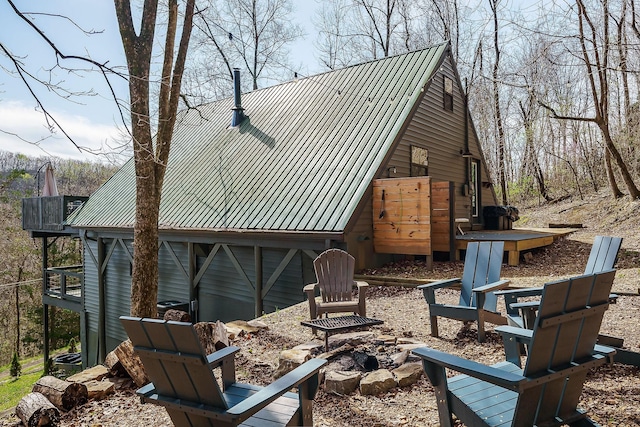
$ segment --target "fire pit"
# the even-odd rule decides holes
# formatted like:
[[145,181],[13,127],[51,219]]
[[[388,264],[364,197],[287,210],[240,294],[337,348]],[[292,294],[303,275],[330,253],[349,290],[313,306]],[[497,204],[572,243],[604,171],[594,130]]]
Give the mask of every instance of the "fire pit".
[[301,322],[301,325],[313,328],[325,332],[325,351],[328,351],[328,339],[330,334],[338,332],[352,330],[361,327],[366,327],[385,323],[381,320],[354,315],[349,316],[342,316],[327,318],[323,318],[306,321]]

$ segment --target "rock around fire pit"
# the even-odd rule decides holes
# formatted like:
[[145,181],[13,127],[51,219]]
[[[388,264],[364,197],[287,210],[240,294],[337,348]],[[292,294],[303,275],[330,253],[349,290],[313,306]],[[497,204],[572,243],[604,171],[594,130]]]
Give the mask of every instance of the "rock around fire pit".
[[277,376],[283,375],[313,357],[328,359],[329,363],[323,372],[325,391],[341,395],[353,393],[358,387],[362,395],[374,395],[385,393],[394,388],[410,386],[419,380],[423,373],[420,359],[411,355],[410,351],[415,348],[425,346],[425,344],[409,338],[390,335],[381,335],[368,331],[333,335],[330,339],[330,346],[333,350],[322,353],[322,344],[313,343],[305,344],[281,352]]

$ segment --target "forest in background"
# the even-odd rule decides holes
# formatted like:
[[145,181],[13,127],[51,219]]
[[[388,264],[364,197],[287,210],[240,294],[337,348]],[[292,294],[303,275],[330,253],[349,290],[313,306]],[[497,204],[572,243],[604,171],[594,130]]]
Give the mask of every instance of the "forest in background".
[[[314,54],[323,70],[331,70],[423,48],[449,40],[475,126],[500,202],[505,205],[558,200],[568,196],[608,188],[614,199],[626,195],[639,199],[640,154],[636,144],[640,131],[640,10],[633,0],[323,0],[312,19],[315,31]],[[305,75],[288,46],[301,36],[302,29],[292,17],[293,1],[203,0],[198,3],[202,12],[195,17],[193,37],[183,83],[183,103],[191,108],[231,94],[232,67],[237,66],[250,78],[243,80],[244,90],[253,90]]]
[[[59,194],[79,196],[88,196],[113,175],[117,168],[106,164],[48,157],[28,157],[21,154],[0,151],[0,257],[2,261],[0,269],[0,365],[8,363],[15,352],[22,358],[42,353],[42,239],[31,239],[27,231],[22,230],[21,198],[36,197],[42,191],[45,166],[50,163],[53,167]],[[67,346],[72,337],[79,343],[79,318],[77,314],[67,310],[50,307],[51,349]],[[49,239],[49,256],[53,266],[81,264],[81,251],[79,241],[69,238]]]

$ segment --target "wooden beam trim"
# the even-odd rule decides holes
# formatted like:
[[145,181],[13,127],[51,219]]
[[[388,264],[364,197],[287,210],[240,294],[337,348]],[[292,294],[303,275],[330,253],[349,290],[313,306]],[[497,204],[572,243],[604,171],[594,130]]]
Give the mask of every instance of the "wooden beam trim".
[[109,249],[100,268],[100,274],[104,274],[105,271],[109,261],[118,243],[116,239],[112,239]]
[[96,269],[99,269],[98,261],[95,255],[92,251],[90,246],[88,245],[87,240],[85,237],[81,237],[81,240],[83,244],[85,251],[89,253],[90,257],[93,261],[95,266],[96,266]]
[[221,246],[221,244],[217,243],[210,252],[202,266],[198,271],[194,279],[193,285],[194,287],[198,285],[201,279],[212,262]]
[[248,277],[243,269],[241,265],[227,244],[223,244],[222,247],[229,257],[236,270],[241,277],[249,287],[251,290],[255,291],[255,286]]
[[262,299],[266,296],[272,287],[293,258],[297,254],[298,250],[296,249],[290,249],[287,254],[280,263],[276,269],[270,277],[264,287],[262,291]]
[[121,246],[125,251],[126,254],[129,259],[130,262],[133,263],[133,255],[129,250],[129,249],[124,241],[125,240],[121,238],[117,238],[117,240]]
[[175,264],[179,269],[179,270],[183,275],[186,280],[189,281],[189,275],[187,271],[185,269],[180,260],[175,253],[175,252],[168,241],[162,241],[162,245],[163,245],[168,249],[169,253]]

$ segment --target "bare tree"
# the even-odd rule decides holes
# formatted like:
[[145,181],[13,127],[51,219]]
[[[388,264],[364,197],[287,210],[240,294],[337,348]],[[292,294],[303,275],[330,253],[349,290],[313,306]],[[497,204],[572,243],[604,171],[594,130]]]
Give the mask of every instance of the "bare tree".
[[183,14],[182,31],[174,60],[179,13],[178,0],[168,0],[168,18],[164,32],[164,58],[162,66],[158,104],[157,133],[154,140],[150,112],[150,90],[151,62],[158,16],[158,0],[145,0],[139,27],[134,24],[129,0],[115,0],[116,13],[129,72],[129,91],[136,177],[136,210],[134,230],[134,255],[131,291],[131,315],[143,317],[155,317],[158,287],[158,258],[159,240],[158,223],[163,181],[167,165],[179,99],[182,76],[187,55],[194,14],[195,0],[187,0]]
[[[619,170],[630,196],[635,199],[640,197],[640,191],[635,184],[627,166],[613,140],[613,134],[610,122],[610,95],[610,58],[613,50],[609,28],[610,12],[608,0],[601,0],[602,9],[598,19],[602,21],[601,28],[597,27],[590,15],[589,11],[582,0],[576,0],[578,24],[578,37],[583,63],[587,70],[587,78],[593,104],[593,117],[585,117],[569,116],[558,113],[552,106],[540,101],[541,105],[550,110],[555,118],[566,120],[577,120],[595,123],[600,130],[605,146],[605,159],[610,155]],[[611,162],[607,159],[607,175],[613,196],[620,197],[622,193],[617,188],[615,177],[611,168]]]
[[197,104],[230,94],[232,86],[228,83],[232,78],[232,70],[237,67],[246,70],[250,77],[247,81],[253,90],[266,84],[265,80],[269,79],[282,80],[283,70],[292,69],[288,64],[289,56],[288,46],[303,34],[301,27],[291,20],[292,10],[292,0],[206,0],[200,6],[201,11],[195,25],[198,30],[194,35],[196,40],[195,51],[191,53],[190,71],[186,82],[186,87],[190,95],[195,96]]
[[506,174],[505,151],[505,134],[503,125],[501,108],[500,103],[499,79],[500,59],[499,35],[498,8],[500,0],[490,0],[490,5],[492,13],[494,28],[493,37],[495,57],[492,72],[493,99],[494,105],[494,110],[497,132],[498,174],[503,206],[508,204],[507,193]]

